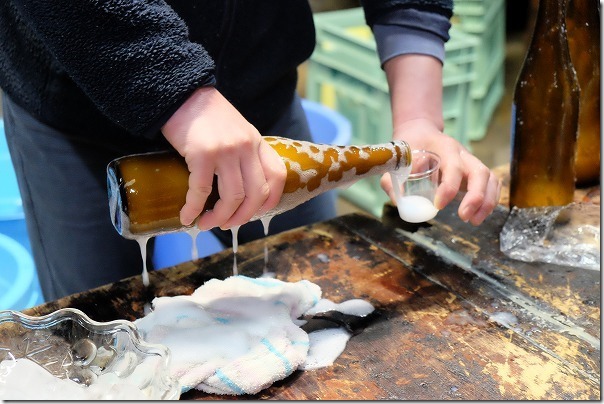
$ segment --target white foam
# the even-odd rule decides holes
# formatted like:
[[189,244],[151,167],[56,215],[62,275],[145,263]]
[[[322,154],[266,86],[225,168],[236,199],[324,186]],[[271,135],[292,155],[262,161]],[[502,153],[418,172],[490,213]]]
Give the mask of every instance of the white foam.
[[335,303],[327,299],[321,299],[318,303],[308,310],[304,315],[314,315],[334,310],[346,314],[364,317],[374,311],[373,305],[365,300],[359,299],[352,299],[339,303]]
[[422,196],[416,195],[409,195],[403,196],[401,192],[402,187],[408,178],[412,168],[411,165],[407,167],[403,167],[397,171],[390,172],[391,180],[395,196],[395,200],[400,218],[411,223],[422,223],[435,217],[438,211],[430,200]]
[[509,312],[494,312],[489,316],[489,320],[497,323],[504,326],[508,327],[512,327],[517,326],[519,322],[517,317],[513,314]]
[[[316,331],[308,334],[299,327],[306,321],[298,321],[299,317],[334,310],[347,314],[363,316],[373,312],[373,305],[361,299],[353,299],[340,303],[321,298],[321,288],[308,280],[293,283],[267,278],[252,278],[237,276],[222,281],[215,279],[208,281],[189,296],[161,297],[153,300],[154,309],[149,315],[135,321],[145,340],[166,345],[172,353],[171,374],[179,379],[186,388],[196,387],[207,392],[218,392],[222,394],[252,394],[287,376],[297,369],[315,369],[331,365],[344,350],[351,334],[342,328]],[[224,375],[229,375],[231,386],[223,385]]]
[[344,350],[351,336],[349,332],[342,328],[335,328],[316,331],[309,334],[309,338],[310,346],[306,360],[300,367],[301,370],[312,370],[331,366]]
[[36,363],[28,359],[17,359],[16,361],[6,360],[0,363],[0,369],[11,368],[4,378],[3,388],[0,392],[0,399],[5,400],[128,400],[146,400],[150,398],[133,383],[119,378],[114,374],[103,374],[97,377],[93,384],[89,386],[81,385],[72,380],[58,378]]
[[137,237],[136,240],[138,243],[140,248],[141,256],[143,264],[142,278],[144,286],[149,286],[150,283],[149,278],[147,266],[147,243],[150,237],[146,236],[147,237]]
[[401,219],[411,223],[419,223],[427,221],[433,218],[437,215],[438,211],[431,201],[423,196],[414,195],[400,197],[397,201],[397,208]]

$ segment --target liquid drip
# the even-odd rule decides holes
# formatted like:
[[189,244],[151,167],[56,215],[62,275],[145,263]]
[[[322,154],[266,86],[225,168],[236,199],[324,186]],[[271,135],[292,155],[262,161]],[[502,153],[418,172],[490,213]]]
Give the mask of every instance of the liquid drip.
[[411,170],[411,166],[407,166],[409,167],[404,167],[397,171],[389,172],[395,196],[395,201],[400,200],[401,196],[401,190],[402,186],[407,179],[409,175]]
[[137,237],[136,240],[138,243],[140,248],[141,256],[143,264],[142,278],[144,286],[149,286],[149,277],[147,267],[147,243],[150,237]]
[[196,226],[194,226],[187,230],[187,235],[188,233],[191,238],[192,242],[191,253],[191,260],[195,260],[199,258],[199,255],[196,241],[199,234],[201,230]]
[[236,226],[232,228],[231,229],[232,234],[233,256],[233,276],[239,275],[238,274],[237,260],[238,240],[238,231],[240,227],[241,226]]
[[[262,277],[274,277],[274,273],[268,271],[268,243],[265,237],[264,241],[264,264],[263,273]],[[264,231],[264,235],[268,237],[270,222],[274,216],[270,216],[268,217],[264,217],[260,219],[262,223]]]

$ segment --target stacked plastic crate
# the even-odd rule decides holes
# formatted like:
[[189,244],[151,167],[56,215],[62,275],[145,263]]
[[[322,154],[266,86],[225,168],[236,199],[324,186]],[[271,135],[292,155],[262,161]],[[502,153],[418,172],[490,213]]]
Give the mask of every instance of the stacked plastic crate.
[[[315,24],[317,32],[317,45],[308,65],[306,97],[338,111],[352,122],[352,144],[374,144],[391,141],[392,123],[387,81],[378,59],[373,35],[365,23],[364,15],[361,8],[342,10],[315,14]],[[477,47],[481,41],[453,25],[450,34],[451,38],[445,45],[446,58],[443,68],[443,113],[446,132],[467,146],[470,140],[467,135],[469,127],[468,116],[470,88],[475,79],[474,65],[477,57]],[[380,216],[383,205],[388,199],[380,187],[378,177],[363,180],[340,192],[342,196],[376,216]]]
[[504,93],[505,79],[504,73],[505,51],[505,0],[454,0],[454,15],[452,19],[454,26],[476,37],[480,41],[477,50],[477,59],[474,67],[476,74],[470,88],[468,116],[468,130],[467,135],[470,140],[480,140],[485,136],[494,111],[498,105]]

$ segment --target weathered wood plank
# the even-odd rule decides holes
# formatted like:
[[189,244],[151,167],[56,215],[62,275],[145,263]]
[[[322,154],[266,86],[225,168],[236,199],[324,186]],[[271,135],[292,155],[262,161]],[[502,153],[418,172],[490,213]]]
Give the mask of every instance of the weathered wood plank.
[[[194,390],[185,394],[184,399],[389,399],[422,400],[457,399],[600,399],[599,383],[578,365],[548,349],[546,344],[536,344],[505,327],[489,321],[484,307],[506,301],[478,276],[459,267],[457,263],[443,259],[397,230],[365,216],[351,215],[294,230],[240,246],[238,255],[239,273],[250,276],[261,276],[264,266],[264,242],[268,243],[270,253],[269,268],[280,279],[290,281],[306,279],[319,284],[326,298],[337,301],[360,297],[371,302],[379,312],[377,319],[361,333],[351,339],[346,349],[333,366],[315,371],[298,372],[255,396],[237,397],[208,395]],[[150,273],[153,287],[149,293],[143,287],[139,276],[28,310],[29,314],[42,314],[67,306],[80,308],[96,320],[103,321],[118,318],[133,319],[142,315],[144,305],[152,295],[172,295],[189,293],[211,278],[224,278],[232,274],[232,253],[226,251],[207,258]],[[564,343],[572,343],[572,338],[554,333]],[[507,310],[515,310],[513,303]]]
[[[499,210],[479,228],[464,224],[457,218],[455,205],[440,212],[438,217],[428,225],[406,231],[399,231],[402,237],[409,237],[413,242],[413,250],[407,259],[412,262],[414,258],[423,254],[439,254],[457,262],[456,271],[439,271],[432,268],[415,268],[434,281],[444,285],[454,293],[468,300],[486,314],[504,310],[513,314],[519,319],[519,324],[510,328],[524,338],[563,360],[595,380],[600,380],[600,319],[599,272],[582,269],[541,263],[525,263],[507,258],[499,250],[498,231],[505,220],[505,213]],[[390,239],[374,240],[388,248],[396,248]],[[396,225],[395,212],[386,208],[386,215],[391,215],[389,222]],[[480,288],[480,293],[473,293],[473,288]]]

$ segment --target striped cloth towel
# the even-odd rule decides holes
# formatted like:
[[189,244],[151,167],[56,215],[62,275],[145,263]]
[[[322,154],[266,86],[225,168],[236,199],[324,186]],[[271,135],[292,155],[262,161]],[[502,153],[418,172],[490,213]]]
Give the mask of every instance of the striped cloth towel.
[[254,394],[291,374],[306,361],[309,348],[309,335],[298,326],[302,323],[298,319],[321,299],[321,288],[310,281],[285,282],[269,278],[251,278],[243,276],[235,276],[222,280],[214,279],[197,288],[191,296],[159,297],[152,300],[153,310],[146,316],[134,321],[144,339],[149,342],[163,344],[171,350],[171,374],[181,382],[184,392],[194,388],[210,393],[231,395]]

